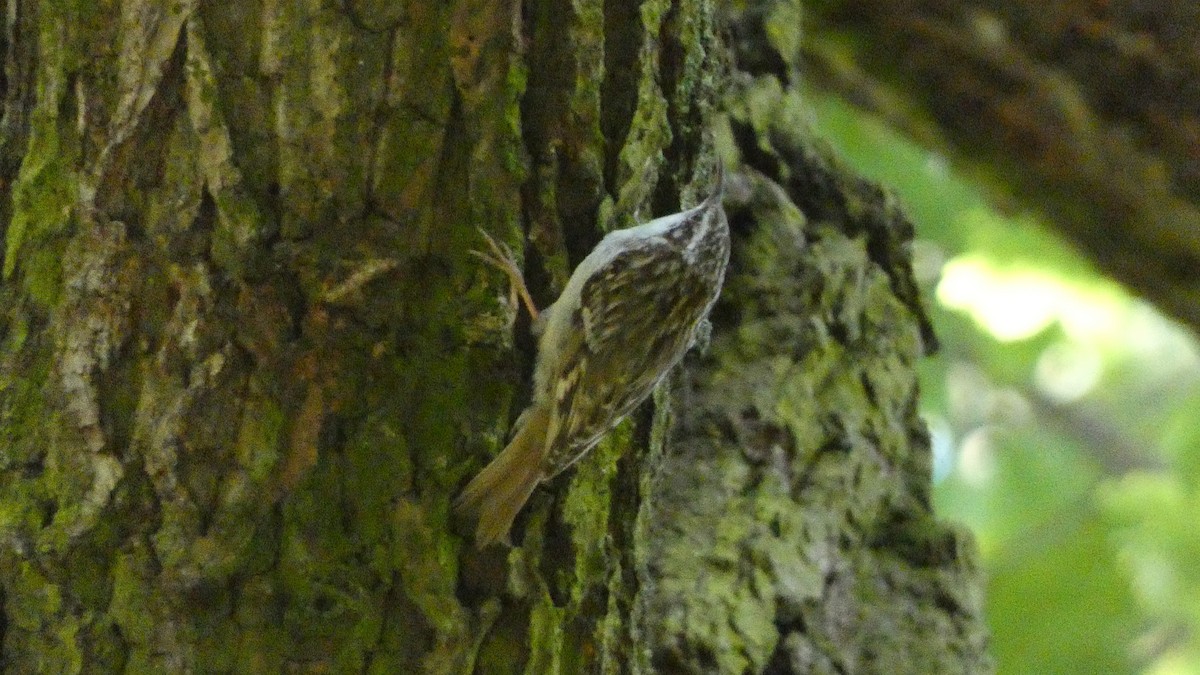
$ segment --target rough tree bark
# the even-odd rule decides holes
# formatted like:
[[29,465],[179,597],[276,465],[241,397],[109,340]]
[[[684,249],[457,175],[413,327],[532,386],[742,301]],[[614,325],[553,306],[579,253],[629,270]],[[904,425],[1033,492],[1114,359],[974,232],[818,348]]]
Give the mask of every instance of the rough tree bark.
[[960,166],[975,172],[1000,200],[1046,213],[1048,223],[1074,242],[1099,267],[1195,330],[1200,327],[1200,194],[1200,4],[1190,0],[1076,2],[1064,0],[841,0],[820,4],[810,19],[811,31],[805,45],[813,74],[851,99],[878,112],[923,143],[943,151]]
[[[906,672],[976,672],[988,668],[971,543],[929,513],[928,441],[917,415],[913,364],[931,340],[909,276],[909,225],[884,193],[844,172],[805,132],[795,105],[796,44],[771,26],[796,19],[791,2],[752,2],[731,18],[738,56],[726,59],[710,2],[245,2],[4,2],[0,230],[4,243],[0,298],[0,665],[12,672]],[[730,168],[735,257],[711,345],[572,472],[539,491],[516,524],[516,548],[475,551],[448,507],[463,482],[499,449],[528,389],[532,340],[499,275],[468,256],[482,226],[523,251],[534,294],[545,305],[601,232],[690,204],[711,170],[715,145]]]

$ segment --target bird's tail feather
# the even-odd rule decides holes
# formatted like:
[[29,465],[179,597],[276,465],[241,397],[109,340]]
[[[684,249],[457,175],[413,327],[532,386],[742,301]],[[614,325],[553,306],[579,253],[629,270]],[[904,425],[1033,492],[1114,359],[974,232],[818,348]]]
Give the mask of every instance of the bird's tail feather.
[[520,428],[504,450],[476,476],[470,482],[455,501],[455,511],[477,517],[476,546],[482,548],[492,543],[506,539],[513,522],[542,477],[542,463],[544,459],[549,412],[545,406],[535,404],[522,416]]

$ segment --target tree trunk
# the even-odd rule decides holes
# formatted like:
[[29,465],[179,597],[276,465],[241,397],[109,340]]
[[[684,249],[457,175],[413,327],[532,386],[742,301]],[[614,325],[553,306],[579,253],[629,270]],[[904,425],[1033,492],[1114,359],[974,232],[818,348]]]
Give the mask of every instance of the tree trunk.
[[[789,3],[764,2],[731,19],[740,47],[730,68],[708,3],[465,2],[453,3],[59,3],[7,0],[0,140],[0,231],[5,241],[0,289],[0,664],[10,672],[797,672],[974,672],[987,667],[970,539],[937,523],[929,512],[929,442],[917,415],[913,363],[931,339],[910,278],[907,223],[885,194],[840,170],[793,121],[795,63],[761,22],[788,17]],[[527,396],[534,344],[502,277],[469,255],[483,227],[522,252],[534,296],[545,306],[602,232],[695,203],[716,145],[728,165],[736,250],[710,345],[572,471],[537,491],[513,530],[515,546],[476,551],[449,508],[456,492],[498,449]],[[729,79],[728,116],[719,112],[717,88]]]

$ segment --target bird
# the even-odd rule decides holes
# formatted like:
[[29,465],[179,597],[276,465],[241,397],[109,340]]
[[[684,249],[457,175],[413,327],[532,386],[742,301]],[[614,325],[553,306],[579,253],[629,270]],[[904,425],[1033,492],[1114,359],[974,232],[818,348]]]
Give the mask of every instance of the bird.
[[551,479],[574,464],[651,394],[656,386],[692,346],[721,290],[730,254],[730,231],[722,205],[723,171],[719,164],[712,193],[696,207],[607,234],[574,270],[558,298],[540,313],[532,300],[512,252],[481,229],[491,253],[471,252],[508,275],[512,301],[519,295],[530,314],[538,337],[531,402],[515,422],[512,437],[504,449],[466,485],[455,501],[455,511],[476,520],[475,542],[478,549],[507,539],[512,524],[537,485]]

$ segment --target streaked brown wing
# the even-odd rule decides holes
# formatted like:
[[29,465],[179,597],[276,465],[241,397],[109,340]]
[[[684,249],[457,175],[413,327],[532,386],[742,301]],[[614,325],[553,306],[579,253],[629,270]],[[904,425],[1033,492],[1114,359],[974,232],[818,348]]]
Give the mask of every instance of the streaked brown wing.
[[687,348],[694,329],[708,303],[708,291],[702,279],[689,272],[687,261],[673,246],[657,238],[625,251],[598,270],[583,284],[580,307],[573,321],[582,334],[576,358],[565,357],[563,362],[575,365],[570,372],[564,373],[556,393],[558,411],[567,411],[557,425],[556,439],[552,442],[545,473],[548,478],[566,468],[652,392],[655,385]]

